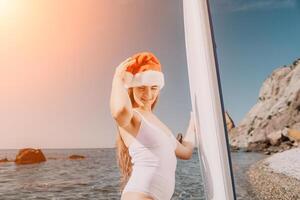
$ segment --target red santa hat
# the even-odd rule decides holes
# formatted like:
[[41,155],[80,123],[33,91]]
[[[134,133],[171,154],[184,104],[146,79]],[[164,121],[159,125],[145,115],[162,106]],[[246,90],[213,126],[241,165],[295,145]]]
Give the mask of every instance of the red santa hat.
[[164,85],[164,76],[161,70],[161,65],[158,59],[150,52],[142,52],[134,55],[132,57],[135,61],[134,63],[128,66],[125,72],[124,79],[125,88],[142,86],[143,85],[149,86],[156,85],[161,89]]

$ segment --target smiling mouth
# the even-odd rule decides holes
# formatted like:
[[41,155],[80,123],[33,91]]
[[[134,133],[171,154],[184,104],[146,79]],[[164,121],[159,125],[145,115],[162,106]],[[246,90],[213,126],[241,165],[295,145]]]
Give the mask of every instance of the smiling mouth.
[[152,100],[148,100],[142,99],[142,101],[150,101]]

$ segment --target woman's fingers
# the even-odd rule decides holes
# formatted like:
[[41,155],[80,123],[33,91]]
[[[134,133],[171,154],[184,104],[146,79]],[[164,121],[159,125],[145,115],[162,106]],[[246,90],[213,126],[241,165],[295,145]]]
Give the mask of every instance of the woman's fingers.
[[130,57],[131,58],[128,58],[120,64],[122,65],[120,66],[127,66],[131,63],[135,61],[134,59]]
[[135,60],[136,59],[130,58],[127,59],[120,64],[119,65],[116,69],[116,73],[124,73],[122,72],[126,71],[127,67],[133,64],[134,64]]
[[119,65],[120,67],[124,67],[134,63],[135,61],[136,60],[131,57],[128,58]]
[[193,127],[193,129],[196,133],[195,121],[195,118],[194,113],[192,110],[190,113],[190,120]]
[[183,137],[182,133],[178,133],[176,139],[181,143],[182,143]]
[[189,126],[193,128],[194,128],[195,125],[194,120],[192,116],[192,114],[189,122]]

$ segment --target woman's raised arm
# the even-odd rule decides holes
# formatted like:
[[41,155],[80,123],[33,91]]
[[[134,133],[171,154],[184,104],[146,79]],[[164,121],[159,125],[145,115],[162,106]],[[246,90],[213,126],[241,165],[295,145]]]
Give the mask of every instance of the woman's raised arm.
[[127,91],[125,87],[124,86],[123,79],[126,68],[131,64],[135,62],[135,60],[131,58],[128,58],[117,67],[113,78],[112,84],[112,88],[110,100],[110,108],[112,117],[115,119],[119,126],[124,127],[128,125],[129,124],[133,114],[132,111],[132,107],[130,99]]

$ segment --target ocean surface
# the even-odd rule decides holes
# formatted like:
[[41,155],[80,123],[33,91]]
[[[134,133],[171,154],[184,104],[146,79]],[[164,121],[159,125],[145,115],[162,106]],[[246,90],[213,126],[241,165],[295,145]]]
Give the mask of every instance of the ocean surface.
[[[45,155],[48,160],[44,163],[18,166],[12,162],[4,163],[0,163],[0,200],[6,200],[36,199],[43,200],[69,200],[73,199],[104,200],[120,200],[119,183],[120,175],[116,160],[115,149],[103,148],[105,149],[42,149]],[[178,160],[176,174],[176,185],[172,200],[205,200],[203,189],[204,187],[201,177],[199,161],[196,148],[191,160]],[[251,191],[248,191],[249,186],[246,182],[245,173],[246,168],[252,163],[262,158],[263,155],[251,153],[232,153],[232,160],[235,178],[238,199],[248,200],[252,200]],[[0,159],[6,157],[10,160],[14,160],[18,150],[0,150]],[[87,159],[79,160],[71,160],[67,157],[73,154],[85,155]]]

